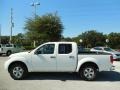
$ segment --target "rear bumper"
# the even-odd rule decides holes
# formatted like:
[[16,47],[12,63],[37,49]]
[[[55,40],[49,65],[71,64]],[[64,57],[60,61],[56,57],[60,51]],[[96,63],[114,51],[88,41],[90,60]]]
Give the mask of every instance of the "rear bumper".
[[120,61],[120,58],[116,58],[118,59],[114,59],[114,61]]

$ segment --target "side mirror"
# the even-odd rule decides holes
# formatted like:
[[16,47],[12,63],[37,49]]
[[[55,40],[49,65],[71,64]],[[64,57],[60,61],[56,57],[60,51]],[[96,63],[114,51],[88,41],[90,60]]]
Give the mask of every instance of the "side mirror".
[[37,55],[43,53],[40,51],[35,51],[37,52],[33,53]]

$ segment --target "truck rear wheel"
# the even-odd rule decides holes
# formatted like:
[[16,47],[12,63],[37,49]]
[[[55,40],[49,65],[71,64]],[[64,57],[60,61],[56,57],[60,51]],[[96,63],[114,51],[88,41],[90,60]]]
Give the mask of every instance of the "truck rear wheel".
[[85,80],[90,81],[94,80],[96,77],[97,73],[97,69],[93,66],[89,66],[85,65],[87,66],[82,67],[80,71],[79,72],[80,77]]

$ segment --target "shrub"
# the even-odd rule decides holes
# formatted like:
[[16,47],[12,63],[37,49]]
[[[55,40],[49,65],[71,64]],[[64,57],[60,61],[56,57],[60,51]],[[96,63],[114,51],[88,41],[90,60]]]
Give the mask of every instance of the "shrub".
[[31,50],[35,48],[32,46],[24,46],[25,50]]

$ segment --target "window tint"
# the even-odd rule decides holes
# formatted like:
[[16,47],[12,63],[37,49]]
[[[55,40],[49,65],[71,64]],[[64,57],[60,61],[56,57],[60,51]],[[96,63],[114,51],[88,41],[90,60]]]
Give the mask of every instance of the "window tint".
[[16,48],[16,45],[13,46]]
[[104,48],[105,51],[115,51],[110,48]]
[[59,52],[57,53],[62,54],[68,54],[72,52],[72,45],[70,44],[59,44]]
[[12,45],[8,44],[7,43],[6,47],[12,47]]
[[38,49],[36,53],[39,54],[53,54],[54,52],[55,45],[53,44],[47,44],[45,45],[44,45]]
[[95,47],[94,49],[98,50],[102,50],[102,48]]

